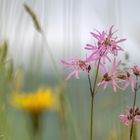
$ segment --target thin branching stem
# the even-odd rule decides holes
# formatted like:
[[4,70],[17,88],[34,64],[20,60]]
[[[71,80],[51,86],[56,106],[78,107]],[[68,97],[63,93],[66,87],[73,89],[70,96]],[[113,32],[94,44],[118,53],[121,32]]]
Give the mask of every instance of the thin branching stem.
[[[131,125],[130,130],[130,135],[129,140],[132,140],[133,131],[134,125],[134,112],[136,104],[136,100],[138,88],[138,84],[136,80],[136,83],[134,91],[134,95],[133,104],[133,109],[132,107],[133,111],[133,116]],[[137,81],[137,77],[136,75],[136,79]]]
[[97,67],[97,68],[95,76],[95,80],[94,80],[92,93],[93,99],[95,95],[96,86],[97,80],[99,69],[100,62],[101,60],[101,56],[98,62]]
[[94,111],[93,107],[94,99],[92,95],[91,100],[91,112],[90,125],[90,140],[94,139],[93,138],[93,109]]
[[90,75],[88,71],[88,81],[89,83],[91,96],[92,96],[92,85]]
[[94,106],[93,108],[94,103],[94,99],[96,87],[97,80],[99,69],[100,62],[101,60],[101,56],[98,62],[97,67],[97,68],[94,81],[93,86],[94,87],[89,90],[92,91],[91,94],[91,112],[90,125],[90,140],[94,139],[93,138],[93,120]]

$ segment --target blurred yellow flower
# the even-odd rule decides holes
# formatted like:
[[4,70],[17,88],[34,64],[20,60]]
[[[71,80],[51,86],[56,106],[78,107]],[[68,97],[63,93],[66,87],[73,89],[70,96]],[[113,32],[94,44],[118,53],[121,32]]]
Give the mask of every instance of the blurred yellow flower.
[[12,104],[13,106],[24,110],[30,112],[34,113],[38,113],[46,110],[51,109],[55,106],[55,95],[54,97],[53,92],[50,88],[48,89],[40,89],[35,93],[30,93],[26,94],[28,93],[17,94],[17,93],[13,95],[12,100]]

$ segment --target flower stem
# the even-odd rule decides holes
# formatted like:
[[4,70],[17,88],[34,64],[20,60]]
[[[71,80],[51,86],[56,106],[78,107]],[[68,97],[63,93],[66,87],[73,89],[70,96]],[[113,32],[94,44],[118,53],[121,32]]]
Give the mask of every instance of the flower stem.
[[91,79],[89,73],[88,74],[88,81],[89,83],[91,96],[92,96],[92,88]]
[[[136,104],[137,91],[138,89],[137,83],[136,81],[136,85],[134,90],[134,94],[133,107],[133,116],[130,130],[130,135],[129,140],[132,140],[133,131],[134,125],[134,112]],[[137,80],[137,76],[136,79]]]
[[92,95],[91,102],[91,112],[90,125],[90,140],[92,140],[93,136],[93,132],[92,134],[93,130],[93,105],[94,101],[93,103],[94,97]]
[[97,80],[99,69],[100,62],[101,58],[100,58],[98,62],[97,68],[94,81],[93,85],[93,89],[92,87],[89,72],[88,74],[88,78],[90,87],[91,97],[91,113],[90,116],[91,114],[90,119],[90,140],[94,139],[93,138],[93,121],[94,107],[93,108],[94,103],[94,99],[96,87]]
[[98,61],[96,73],[94,82],[93,86],[92,95],[94,99],[96,87],[97,80],[99,69],[100,62],[101,60],[101,56],[99,60],[100,61]]

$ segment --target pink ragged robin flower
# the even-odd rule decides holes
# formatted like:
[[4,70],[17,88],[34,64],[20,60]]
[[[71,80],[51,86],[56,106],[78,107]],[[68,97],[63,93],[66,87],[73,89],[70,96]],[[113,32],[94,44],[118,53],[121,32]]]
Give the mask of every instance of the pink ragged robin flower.
[[[124,79],[123,77],[124,83],[124,87],[123,85],[122,89],[126,90],[127,86],[128,88],[129,86],[130,85],[133,92],[135,91],[136,85],[136,81],[138,84],[139,80],[138,80],[140,76],[140,68],[136,65],[135,64],[132,68],[128,68],[125,72],[126,73],[126,77]],[[120,77],[119,77],[117,78],[122,78]]]
[[89,70],[89,66],[86,62],[85,60],[81,60],[77,58],[74,58],[72,59],[68,62],[67,62],[63,60],[61,61],[65,66],[66,64],[66,68],[70,68],[69,69],[73,71],[71,72],[70,72],[66,78],[66,80],[68,80],[73,76],[75,76],[76,79],[79,79],[79,72],[81,71],[88,72]]
[[[124,79],[124,86],[121,88],[124,90],[128,89],[126,88],[129,87],[129,85],[130,85],[133,92],[134,92],[135,86],[136,85],[135,82],[134,74],[127,71],[124,73],[126,73],[126,77],[124,78],[122,78],[123,81]],[[122,79],[121,78],[119,75],[118,78],[119,78]]]
[[109,83],[111,83],[114,91],[116,92],[118,88],[121,89],[121,87],[117,84],[120,83],[122,81],[119,77],[118,79],[118,67],[120,66],[121,62],[121,60],[117,62],[116,63],[116,58],[114,58],[113,64],[111,69],[107,70],[104,66],[103,63],[100,68],[102,75],[103,73],[103,77],[102,81],[97,85],[99,86],[103,86],[104,89],[106,89]]
[[133,92],[135,91],[136,87],[136,83],[139,83],[140,73],[140,67],[139,69],[138,65],[134,65],[132,69],[131,67],[132,73],[131,71],[131,76],[129,77],[132,77],[128,83],[130,84]]
[[109,30],[110,31],[103,31],[101,32],[97,31],[97,33],[91,32],[92,36],[97,40],[97,43],[93,45],[91,44],[87,44],[87,47],[84,48],[93,52],[91,54],[87,59],[87,61],[96,61],[102,57],[102,60],[105,62],[106,59],[110,61],[111,61],[108,55],[111,54],[116,55],[114,56],[118,55],[119,50],[120,51],[124,51],[123,50],[119,44],[120,43],[126,40],[127,39],[119,39],[116,37],[114,37],[114,33],[117,31],[112,32],[114,31],[112,31],[113,27],[112,25]]
[[140,112],[139,108],[133,108],[135,109],[131,108],[126,114],[123,114],[119,116],[120,121],[126,125],[127,126],[129,126],[132,122],[133,118],[134,119],[134,123],[140,122]]
[[134,65],[134,67],[132,68],[134,75],[139,76],[140,76],[140,67],[139,69],[138,65]]
[[111,60],[108,55],[108,53],[105,48],[104,46],[98,47],[96,45],[94,46],[90,44],[87,44],[87,48],[86,46],[85,49],[93,51],[92,52],[92,54],[88,57],[87,57],[86,61],[89,62],[93,62],[91,61],[96,62],[100,59],[101,58],[102,58],[102,62],[105,63],[106,59],[107,60],[111,62]]

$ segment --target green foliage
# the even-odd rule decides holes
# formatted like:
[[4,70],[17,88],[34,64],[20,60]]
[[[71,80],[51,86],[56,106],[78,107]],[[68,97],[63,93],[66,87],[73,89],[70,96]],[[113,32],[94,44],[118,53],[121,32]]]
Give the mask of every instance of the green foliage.
[[0,139],[5,139],[9,140],[11,139],[10,136],[11,136],[10,131],[9,125],[7,112],[8,106],[8,101],[7,101],[9,93],[8,95],[9,92],[10,94],[10,86],[12,82],[13,74],[13,65],[12,61],[9,56],[8,49],[8,45],[7,41],[4,41],[4,42],[0,44],[0,115],[1,113],[0,118],[1,123],[0,128]]
[[2,63],[5,62],[7,57],[8,49],[8,45],[6,41],[3,41],[5,42],[1,45],[0,50],[0,64],[4,64]]
[[7,41],[4,41],[0,46],[0,79],[11,80],[13,76],[13,71],[14,67],[13,69],[13,63],[11,59],[9,58],[8,49],[8,45]]

